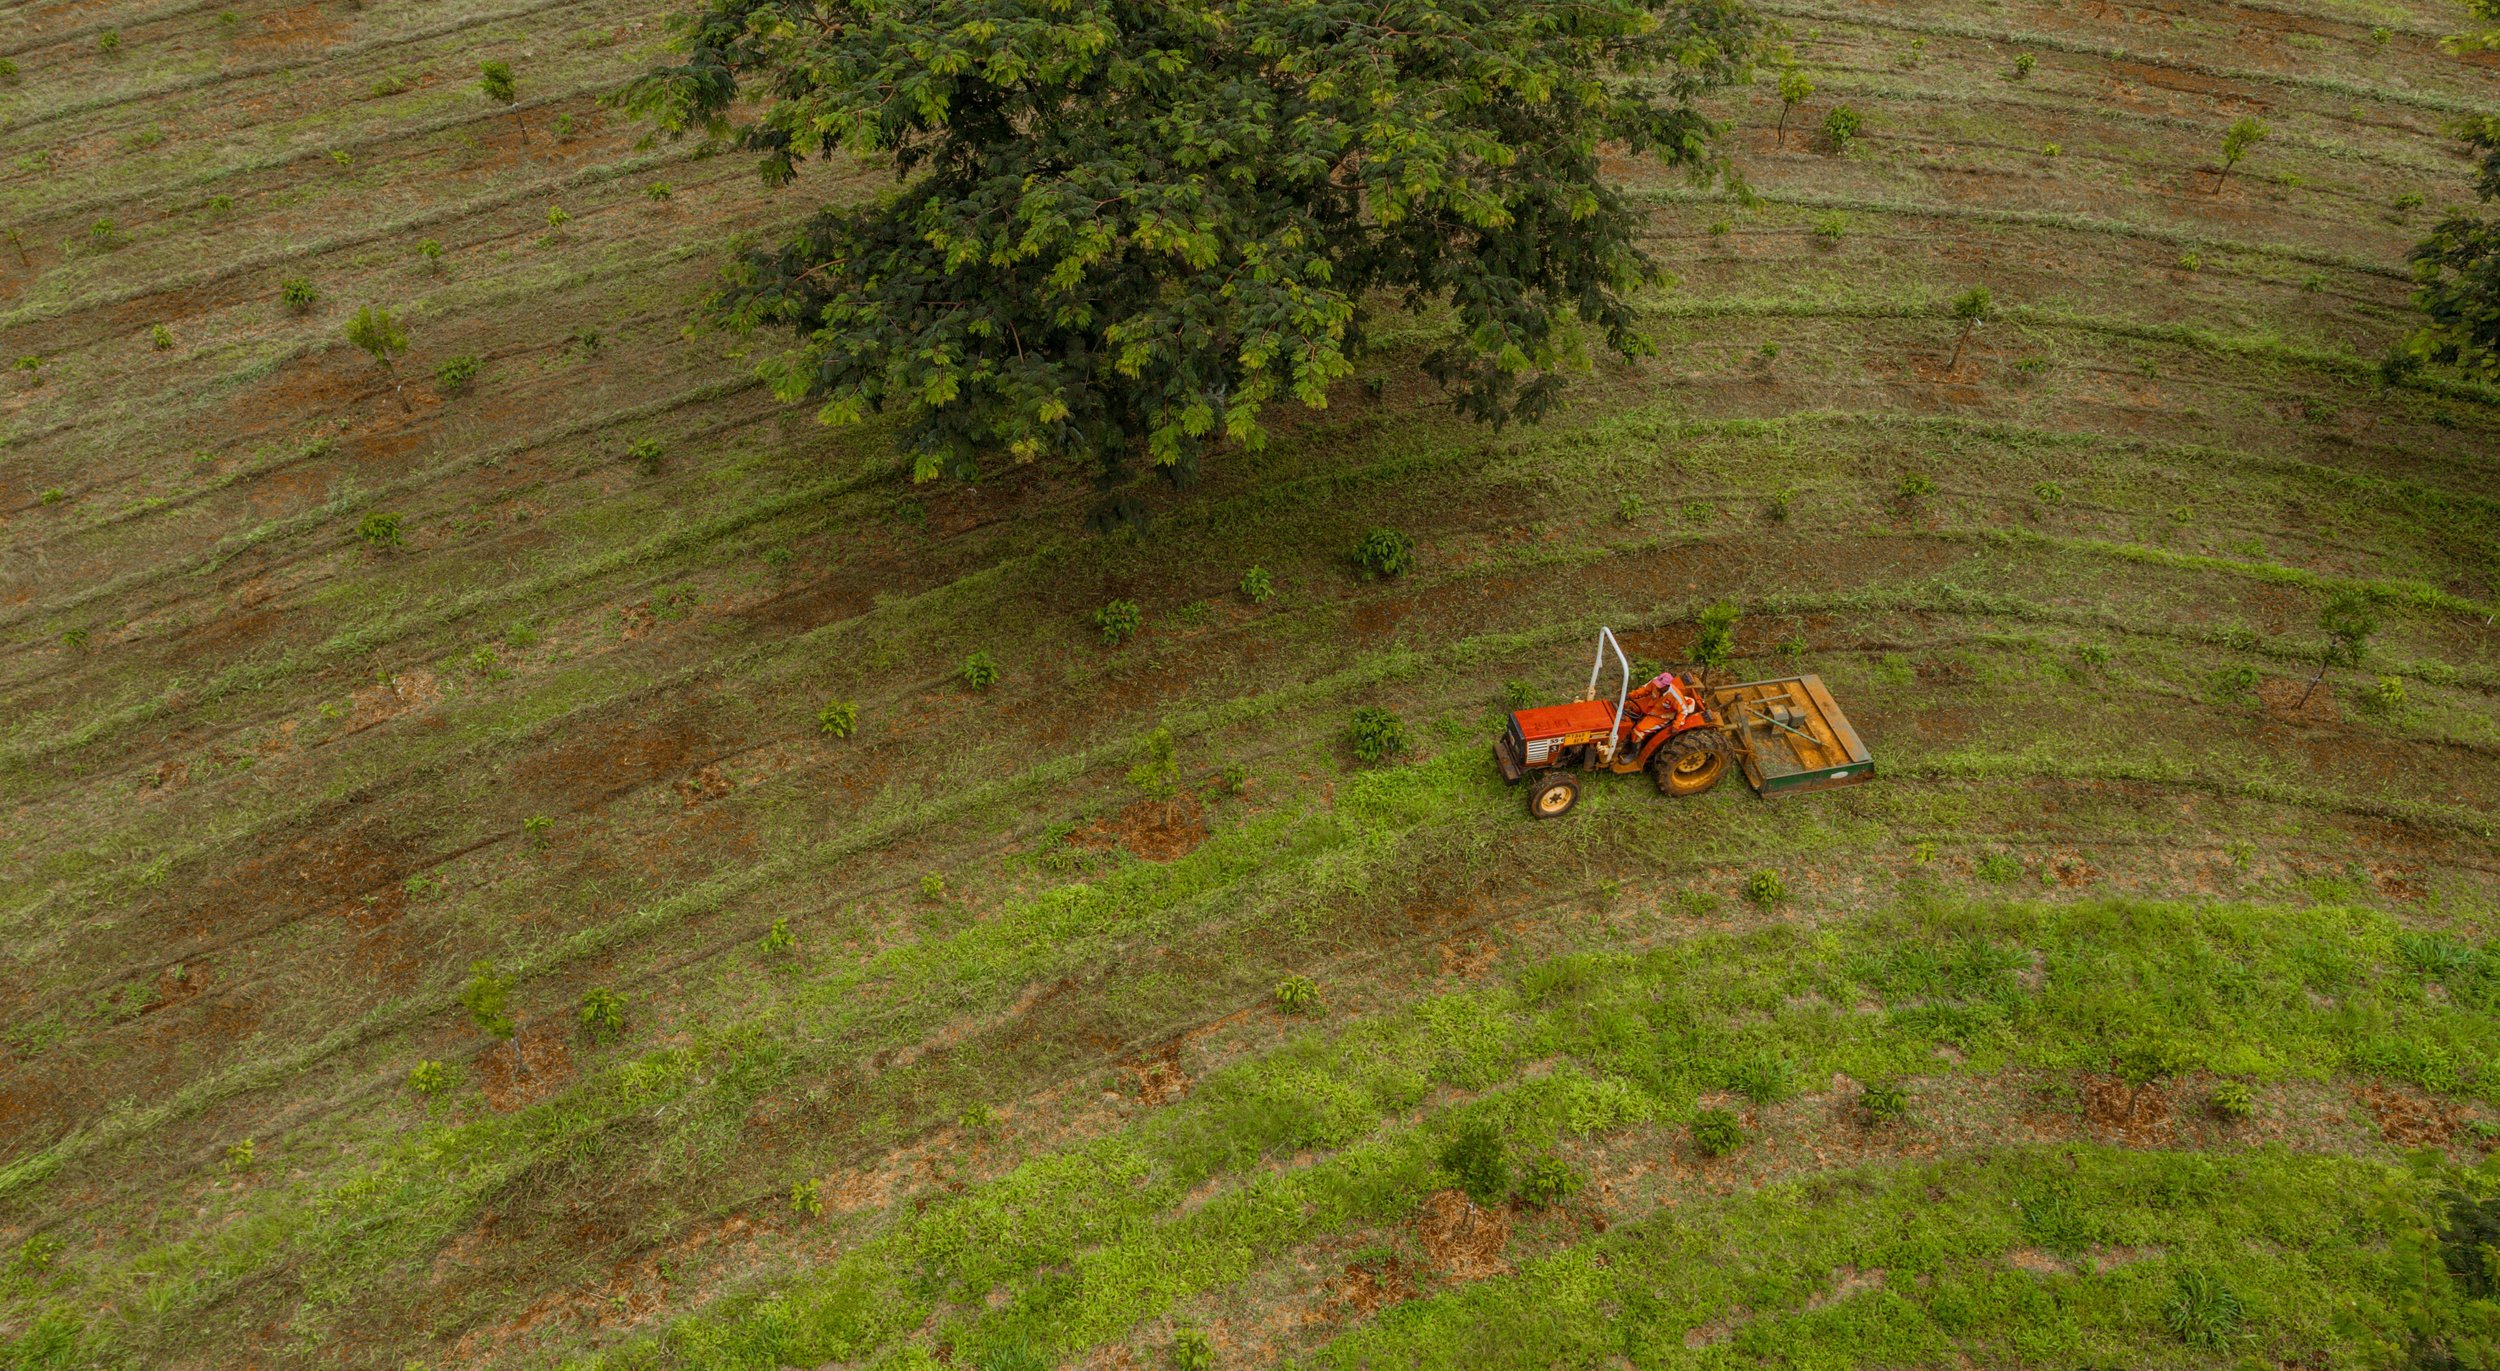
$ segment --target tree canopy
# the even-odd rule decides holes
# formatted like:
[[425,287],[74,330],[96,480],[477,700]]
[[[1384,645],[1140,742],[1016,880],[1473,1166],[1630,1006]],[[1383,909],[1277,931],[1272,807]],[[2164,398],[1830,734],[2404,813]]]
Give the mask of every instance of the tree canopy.
[[[2463,211],[2449,214],[2410,255],[2418,287],[2414,299],[2430,318],[2428,324],[2408,341],[2406,352],[2416,360],[2455,365],[2484,380],[2500,381],[2500,221]],[[2477,162],[2476,187],[2480,200],[2500,199],[2500,116],[2485,116],[2467,121],[2461,130]]]
[[761,153],[767,182],[787,185],[805,161],[849,154],[891,167],[903,184],[871,200],[826,208],[786,243],[742,253],[712,306],[732,326],[788,328],[795,342],[762,370],[785,401],[813,400],[832,424],[892,409],[918,478],[976,474],[984,457],[1083,459],[1115,472],[1138,454],[1179,476],[1219,442],[1258,446],[1263,405],[1289,397],[1316,408],[1361,352],[1371,304],[1392,297],[1447,328],[1425,363],[1466,415],[1496,423],[1539,418],[1589,352],[1584,329],[1624,357],[1648,350],[1628,294],[1663,274],[1641,247],[1643,214],[1602,179],[1601,150],[1655,156],[1700,175],[1726,174],[1699,96],[1750,77],[1763,27],[1735,0],[712,0],[684,21],[676,60],[633,83],[623,102],[674,135],[697,129]]

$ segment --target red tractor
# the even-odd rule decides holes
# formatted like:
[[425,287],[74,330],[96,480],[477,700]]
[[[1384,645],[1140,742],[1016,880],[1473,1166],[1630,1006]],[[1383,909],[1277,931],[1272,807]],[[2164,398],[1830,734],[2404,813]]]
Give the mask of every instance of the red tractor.
[[[1511,784],[1528,778],[1527,807],[1531,817],[1559,818],[1577,805],[1582,771],[1650,772],[1661,795],[1699,795],[1717,785],[1733,762],[1742,766],[1752,787],[1761,795],[1857,783],[1873,774],[1872,762],[1853,729],[1817,678],[1809,675],[1713,688],[1690,676],[1667,670],[1634,688],[1628,661],[1610,629],[1601,628],[1587,688],[1578,701],[1514,712],[1492,751],[1502,775]],[[1605,656],[1612,651],[1621,672],[1617,702],[1609,708],[1596,694]]]

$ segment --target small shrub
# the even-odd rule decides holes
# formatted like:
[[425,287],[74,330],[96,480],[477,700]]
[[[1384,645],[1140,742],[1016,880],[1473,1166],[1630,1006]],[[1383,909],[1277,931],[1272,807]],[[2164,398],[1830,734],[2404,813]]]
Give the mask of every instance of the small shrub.
[[98,251],[111,251],[127,243],[128,235],[119,229],[116,219],[100,218],[90,225],[88,231],[88,241],[91,248]]
[[2086,667],[2096,670],[2105,669],[2109,664],[2112,658],[2111,650],[2105,644],[2095,643],[2079,644],[2075,650],[2078,658]]
[[281,282],[280,299],[283,306],[291,312],[302,313],[311,309],[318,302],[319,294],[315,286],[306,277],[292,277]]
[[463,354],[448,358],[437,367],[434,374],[440,392],[447,396],[462,394],[482,370],[482,360],[475,355]]
[[961,678],[967,686],[976,691],[988,691],[1000,680],[1000,669],[985,651],[975,651],[966,658],[959,671]]
[[1693,654],[1694,660],[1705,667],[1718,667],[1732,658],[1735,645],[1733,630],[1742,613],[1734,604],[1720,601],[1700,613]]
[[2392,40],[2393,34],[2389,28],[2382,26],[2374,26],[2371,30],[2369,36],[2371,43],[2378,47],[2386,47]]
[[1374,764],[1385,761],[1407,749],[1408,737],[1403,723],[1389,710],[1367,706],[1354,710],[1349,724],[1348,743],[1355,757],[1363,763]]
[[2238,1296],[2213,1273],[2196,1268],[2177,1273],[2172,1297],[2162,1308],[2163,1323],[2183,1342],[2194,1347],[2221,1348],[2239,1329],[2244,1317],[2244,1305]]
[[624,1029],[625,1000],[619,993],[604,987],[597,987],[585,993],[579,1008],[579,1019],[585,1035],[595,1044],[611,1043],[621,1037]]
[[666,450],[662,441],[655,437],[644,437],[633,442],[627,449],[627,458],[638,466],[647,474],[656,474],[660,469]]
[[407,1079],[407,1088],[422,1098],[432,1099],[457,1088],[460,1075],[459,1068],[438,1060],[421,1060],[410,1072]]
[[838,739],[848,739],[854,736],[858,717],[857,705],[847,700],[830,700],[817,712],[816,719],[820,734]]
[[2015,80],[2027,80],[2037,67],[2037,58],[2033,53],[2025,52],[2017,55],[2014,60],[2012,72]]
[[57,486],[44,488],[39,494],[38,498],[40,504],[47,506],[63,503],[68,497],[65,489]]
[[106,30],[98,37],[97,44],[100,51],[109,54],[117,52],[122,45],[122,38],[117,30]]
[[459,1001],[468,1012],[475,1026],[490,1037],[507,1040],[515,1033],[516,1026],[508,1011],[509,997],[514,984],[510,978],[496,972],[491,962],[481,958],[470,965],[471,978],[459,996]]
[[777,917],[760,941],[760,949],[768,954],[787,954],[795,949],[796,941],[787,917]]
[[150,330],[150,340],[153,347],[160,351],[172,350],[176,342],[173,332],[168,325],[159,322]]
[[2020,859],[2011,853],[1990,853],[1975,864],[1974,872],[1980,879],[1999,884],[2009,883],[2019,879],[2023,872],[2023,865]]
[[1826,246],[1835,245],[1845,237],[1849,226],[1848,216],[1844,212],[1835,210],[1820,215],[1814,220],[1811,231],[1818,242]]
[[1717,1158],[1732,1153],[1744,1144],[1745,1138],[1737,1118],[1727,1110],[1714,1108],[1701,1111],[1692,1121],[1689,1132],[1694,1146],[1704,1157]]
[[654,182],[645,189],[645,196],[654,203],[662,203],[671,200],[673,196],[673,188],[666,182]]
[[332,161],[343,169],[353,164],[353,155],[344,150],[333,149],[329,154]]
[[375,511],[366,514],[356,526],[356,535],[369,547],[376,550],[386,550],[401,547],[404,543],[401,516],[394,513]]
[[1845,154],[1850,146],[1863,132],[1864,118],[1847,104],[1833,106],[1824,119],[1823,129],[1836,154]]
[[1645,503],[1638,494],[1625,495],[1618,504],[1617,515],[1620,522],[1627,524],[1637,524],[1645,513]]
[[1135,635],[1142,626],[1142,612],[1137,602],[1115,598],[1094,612],[1093,619],[1107,646],[1117,647]]
[[1708,502],[1696,500],[1685,502],[1681,511],[1687,521],[1695,523],[1706,523],[1711,521],[1716,513],[1714,507]]
[[2054,482],[2042,482],[2034,487],[2035,498],[2045,505],[2061,505],[2067,497],[2063,487]]
[[19,69],[12,59],[0,58],[0,83],[14,84],[19,76]]
[[73,627],[62,632],[60,640],[64,647],[74,651],[83,650],[90,641],[90,630],[84,627]]
[[1719,219],[1711,222],[1707,229],[1709,235],[1715,238],[1723,238],[1731,235],[1733,226],[1732,222],[1726,219]]
[[1570,1199],[1585,1187],[1585,1178],[1577,1169],[1560,1159],[1549,1155],[1536,1158],[1522,1168],[1518,1189],[1520,1197],[1531,1206],[1548,1207]]
[[574,116],[568,112],[558,115],[552,122],[552,131],[559,140],[570,138],[575,131],[577,122]]
[[1781,488],[1771,492],[1766,505],[1766,515],[1772,522],[1784,522],[1791,516],[1794,492],[1786,488]]
[[1216,1364],[1215,1350],[1208,1334],[1198,1329],[1184,1329],[1175,1335],[1172,1350],[1172,1361],[1175,1371],[1212,1371]]
[[[525,839],[533,848],[543,849],[547,844],[553,821],[551,817],[542,814],[527,817],[523,820],[522,827]],[[487,661],[491,664],[493,660],[490,648],[481,650],[487,654]]]
[[1915,472],[1904,474],[1896,484],[1896,496],[1906,502],[1919,500],[1935,495],[1937,488],[1932,479],[1924,474]]
[[445,252],[443,245],[436,240],[428,238],[419,240],[414,249],[415,254],[426,266],[439,268]]
[[1767,909],[1784,901],[1787,897],[1784,880],[1778,871],[1766,869],[1756,871],[1746,878],[1744,889],[1745,897],[1757,906]]
[[941,873],[931,872],[923,875],[919,882],[919,890],[923,899],[932,902],[943,901],[947,892],[947,882]]
[[225,1154],[225,1166],[230,1171],[249,1170],[254,1164],[256,1157],[256,1145],[254,1139],[246,1138],[227,1147]]
[[794,1182],[791,1194],[791,1207],[794,1212],[808,1218],[820,1217],[824,1213],[825,1205],[821,1192],[821,1181],[817,1178],[811,1177]]
[[1502,701],[1506,710],[1514,712],[1531,707],[1538,696],[1534,687],[1525,682],[1513,679],[1505,681],[1502,687]]
[[2062,145],[2055,142],[2048,142],[2041,145],[2039,152],[2043,157],[2054,158],[2062,156]]
[[1862,1088],[1858,1101],[1859,1111],[1868,1125],[1879,1125],[1895,1121],[1905,1116],[1908,1108],[1908,1095],[1899,1086],[1890,1084],[1869,1084]]
[[1273,597],[1275,592],[1271,576],[1265,569],[1254,566],[1245,570],[1238,584],[1239,593],[1252,604],[1263,604]]
[[1275,1007],[1281,1012],[1291,1015],[1302,1015],[1315,1011],[1320,1001],[1319,990],[1315,982],[1305,975],[1293,974],[1279,981],[1273,988],[1272,996]]
[[1512,1167],[1502,1135],[1492,1123],[1473,1120],[1463,1126],[1442,1149],[1437,1159],[1441,1169],[1450,1176],[1455,1185],[1478,1205],[1491,1206],[1508,1198],[1512,1188]]
[[221,33],[231,35],[240,29],[242,22],[241,14],[232,10],[226,10],[218,13],[215,19],[215,24]]
[[2255,1102],[2251,1090],[2245,1083],[2237,1081],[2222,1081],[2213,1090],[2209,1103],[2212,1113],[2223,1121],[2237,1122],[2248,1120],[2255,1115]]
[[2401,678],[2393,675],[2381,675],[2363,692],[2362,701],[2372,709],[2383,713],[2402,709],[2407,699],[2405,684]]
[[1385,528],[1373,528],[1360,539],[1352,551],[1352,560],[1368,574],[1375,577],[1395,577],[1405,575],[1413,569],[1416,559],[1416,546],[1414,540],[1406,534]]
[[551,205],[546,212],[545,221],[551,231],[560,230],[572,219],[568,212],[558,206]]

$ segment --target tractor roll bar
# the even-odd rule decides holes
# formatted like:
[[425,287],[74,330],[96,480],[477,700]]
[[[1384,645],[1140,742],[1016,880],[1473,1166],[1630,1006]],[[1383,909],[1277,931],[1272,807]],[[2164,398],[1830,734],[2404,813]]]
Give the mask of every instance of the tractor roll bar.
[[1614,724],[1604,750],[1605,755],[1611,763],[1621,732],[1621,726],[1628,698],[1629,672],[1628,662],[1610,628],[1601,626],[1590,678],[1584,698],[1595,699],[1597,682],[1602,671],[1603,658],[1607,649],[1612,648],[1617,658],[1621,674]]

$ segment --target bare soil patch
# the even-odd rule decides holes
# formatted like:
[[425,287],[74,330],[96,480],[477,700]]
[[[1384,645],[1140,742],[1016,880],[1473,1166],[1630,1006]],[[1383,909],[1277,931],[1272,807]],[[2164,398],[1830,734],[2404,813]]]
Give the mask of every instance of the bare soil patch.
[[552,1095],[570,1081],[575,1071],[563,1028],[553,1022],[528,1025],[509,1041],[495,1044],[475,1054],[471,1063],[489,1106],[500,1112],[508,1112]]
[[1099,820],[1069,836],[1069,843],[1097,851],[1119,846],[1144,861],[1164,862],[1189,854],[1208,837],[1208,826],[1202,807],[1195,797],[1184,794],[1168,809],[1159,801],[1144,799],[1131,804],[1109,819]]
[[1437,1191],[1426,1200],[1416,1224],[1416,1238],[1433,1261],[1454,1281],[1474,1281],[1506,1273],[1510,1269],[1502,1254],[1510,1239],[1512,1225],[1507,1212],[1480,1207],[1459,1190]]
[[2320,681],[2311,693],[2308,680],[2277,677],[2268,677],[2260,683],[2256,691],[2261,704],[2268,716],[2286,722],[2319,725],[2335,725],[2341,722],[2331,683]]
[[2366,1108],[2387,1140],[2402,1147],[2447,1146],[2461,1123],[2457,1110],[2416,1091],[2383,1082],[2372,1082],[2355,1088],[2354,1097]]

